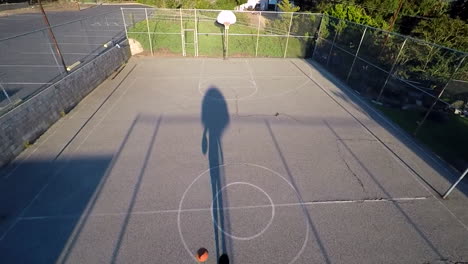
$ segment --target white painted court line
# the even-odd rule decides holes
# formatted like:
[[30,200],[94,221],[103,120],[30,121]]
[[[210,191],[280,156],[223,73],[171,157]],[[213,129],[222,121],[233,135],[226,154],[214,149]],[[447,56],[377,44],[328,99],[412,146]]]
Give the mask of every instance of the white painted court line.
[[201,85],[201,84],[203,77],[205,65],[205,59],[202,59],[202,64],[201,62],[200,70],[198,78],[198,87],[202,86]]
[[[62,128],[65,124],[65,119],[58,119],[57,123],[61,122],[59,126],[53,130],[53,132],[48,135],[44,140],[39,142],[38,144],[33,144],[37,146],[29,153],[23,158],[17,162],[15,166],[3,176],[4,181],[5,180],[9,178],[22,164],[22,163],[30,157],[44,144]],[[73,119],[74,115],[80,111],[73,111],[68,115],[67,116],[67,120],[72,119]]]
[[[234,210],[257,209],[285,207],[295,207],[319,205],[349,204],[370,203],[390,203],[399,202],[416,201],[427,200],[431,197],[423,197],[412,197],[390,198],[365,199],[349,200],[334,200],[314,201],[299,203],[261,204],[263,205],[241,206],[236,206],[219,208],[223,210]],[[159,210],[137,211],[133,211],[130,215],[147,215],[180,213],[201,212],[212,212],[212,207],[208,208],[176,209]],[[19,220],[41,220],[67,218],[78,218],[82,216],[81,214],[77,215],[68,215],[46,216],[40,216],[20,217]],[[117,213],[101,213],[89,214],[89,217],[121,216],[128,215],[127,212],[119,212]]]
[[[28,204],[28,205],[24,207],[18,215],[14,222],[8,227],[0,237],[0,241],[2,241],[20,220],[20,219],[34,203],[50,184],[68,165],[71,159],[72,155],[69,155],[63,160],[65,161],[62,166],[56,169],[53,174]],[[96,124],[89,130],[87,135],[74,150],[71,151],[71,154],[73,154],[78,151],[83,144],[89,137],[94,131],[102,122],[109,113],[113,110],[116,105],[123,97],[127,92],[129,88],[134,84],[135,78],[127,85],[128,86],[123,88],[123,92],[117,99],[117,100],[112,103],[110,108]],[[120,86],[121,84],[127,80],[125,77],[115,89],[115,92]],[[133,70],[138,65],[137,64],[126,74],[127,78]],[[109,101],[104,101],[102,106],[108,102]],[[107,99],[110,99],[111,94]],[[96,112],[101,109],[97,109]]]
[[[213,210],[210,210],[212,219],[212,222],[217,226],[219,230],[225,234],[225,235],[238,240],[242,240],[246,241],[254,239],[263,234],[273,222],[275,215],[275,207],[274,203],[272,199],[268,193],[261,188],[256,185],[246,182],[232,182],[224,186],[219,190],[216,192],[215,196],[216,197],[212,200],[210,208],[213,208]],[[254,235],[246,237],[242,237],[233,235],[225,230],[217,223],[213,214],[214,208],[213,206],[214,200],[218,200],[218,196],[227,188],[233,185],[243,185],[252,187],[256,189],[265,195],[268,199],[270,203],[271,204],[267,207],[271,207],[272,213],[270,218],[266,226],[259,232]],[[217,211],[221,208],[217,207],[216,209]],[[226,209],[222,208],[220,209],[224,210]]]
[[258,85],[256,84],[252,69],[249,63],[249,60],[246,59],[245,61],[250,77],[251,81],[253,82],[256,87]]
[[[446,209],[465,230],[468,231],[468,226],[463,223],[441,200],[440,198],[435,195],[423,181],[423,179],[410,169],[409,165],[403,163],[400,159],[393,151],[393,150],[382,141],[366,126],[345,107],[339,103],[335,97],[330,93],[329,89],[322,87],[318,81],[314,78],[312,73],[312,69],[310,67],[307,73],[303,71],[304,75],[305,75],[317,85],[320,89],[340,106],[363,127],[366,132],[377,140],[380,144],[398,164],[408,172],[416,182],[417,182]],[[357,99],[361,104],[365,106],[365,110],[369,110],[378,116],[388,125],[394,129],[394,130],[399,132],[398,134],[411,142],[425,155],[429,155],[411,139],[398,128],[396,127],[385,117],[357,95],[349,88],[344,84],[340,81],[339,81],[347,92],[345,95],[351,94],[353,98]],[[302,69],[295,63],[291,59],[291,61],[298,69],[302,71]],[[356,104],[357,107],[363,109],[361,106]],[[439,165],[440,165],[440,162],[435,162]],[[311,65],[315,68],[317,66]],[[430,158],[435,161],[433,157]]]

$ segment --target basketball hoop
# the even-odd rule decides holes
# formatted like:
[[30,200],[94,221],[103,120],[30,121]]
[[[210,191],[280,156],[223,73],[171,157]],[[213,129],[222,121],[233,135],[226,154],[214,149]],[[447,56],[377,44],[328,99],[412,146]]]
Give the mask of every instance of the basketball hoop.
[[224,10],[219,13],[216,20],[219,24],[223,24],[226,28],[229,28],[230,25],[236,23],[236,18],[235,14],[231,11]]
[[228,53],[228,48],[229,40],[228,42],[229,32],[229,27],[230,25],[235,23],[236,22],[236,18],[235,14],[231,11],[224,10],[219,13],[217,17],[217,22],[224,25],[224,36],[223,55],[224,59],[227,59]]

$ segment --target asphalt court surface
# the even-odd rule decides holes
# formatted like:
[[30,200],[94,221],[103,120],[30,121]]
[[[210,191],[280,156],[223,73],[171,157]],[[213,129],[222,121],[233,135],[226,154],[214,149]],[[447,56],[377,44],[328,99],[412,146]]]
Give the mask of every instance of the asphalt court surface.
[[[38,90],[51,84],[53,80],[64,74],[65,71],[48,31],[43,29],[47,28],[41,13],[30,13],[5,16],[0,16],[0,82],[13,100],[22,99]],[[95,57],[105,50],[104,44],[121,39],[125,36],[121,6],[113,5],[91,7],[81,11],[46,11],[50,23],[66,65],[71,66],[77,62],[84,63]],[[138,5],[125,5],[122,7],[142,7]],[[7,102],[2,93],[0,101]]]
[[0,258],[7,263],[196,263],[194,256],[198,248],[205,247],[211,254],[207,263],[216,263],[217,254],[227,253],[232,263],[435,263],[468,261],[468,230],[442,203],[346,111],[333,101],[308,74],[312,66],[301,60],[261,59],[184,59],[139,58],[131,60],[117,78],[105,82],[55,125],[30,149],[2,171],[1,199],[12,202],[2,206],[2,220],[0,224]]

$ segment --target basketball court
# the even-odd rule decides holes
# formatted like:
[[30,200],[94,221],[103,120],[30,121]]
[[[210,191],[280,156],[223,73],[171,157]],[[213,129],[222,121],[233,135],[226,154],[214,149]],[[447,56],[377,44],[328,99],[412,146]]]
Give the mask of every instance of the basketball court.
[[389,134],[378,138],[371,128],[384,129],[379,123],[373,120],[341,90],[329,82],[307,61],[296,59],[173,59],[133,57],[121,72],[112,76],[48,131],[9,166],[2,171],[1,193],[8,205],[2,205],[8,213],[0,223],[0,256],[3,263],[195,263],[197,250],[205,247],[209,253],[208,263],[216,263],[221,254],[228,254],[231,263],[438,263],[468,261],[468,229],[401,160],[385,147],[398,139]]

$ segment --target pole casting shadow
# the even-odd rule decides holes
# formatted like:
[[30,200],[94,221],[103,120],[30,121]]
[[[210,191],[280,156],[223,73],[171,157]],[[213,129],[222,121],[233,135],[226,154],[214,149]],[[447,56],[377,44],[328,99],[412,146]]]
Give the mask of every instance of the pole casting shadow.
[[210,87],[205,94],[202,102],[201,117],[201,121],[204,127],[202,139],[202,153],[208,156],[210,172],[212,195],[212,212],[213,220],[216,255],[217,260],[221,254],[227,254],[227,250],[225,232],[229,232],[230,228],[228,212],[223,210],[224,206],[228,204],[226,194],[223,194],[221,190],[224,186],[224,169],[222,166],[223,162],[222,137],[224,131],[229,124],[229,115],[225,98],[219,90],[215,87]]

